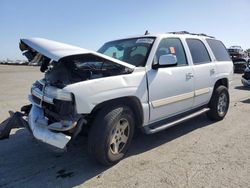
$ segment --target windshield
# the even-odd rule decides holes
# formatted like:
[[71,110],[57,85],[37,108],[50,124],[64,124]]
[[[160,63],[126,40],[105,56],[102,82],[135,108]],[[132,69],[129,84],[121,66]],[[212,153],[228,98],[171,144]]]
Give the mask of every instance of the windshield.
[[112,41],[104,44],[98,51],[98,52],[117,59],[138,67],[143,66],[145,66],[147,59],[148,56],[155,39],[154,37],[146,37],[142,38],[137,38]]

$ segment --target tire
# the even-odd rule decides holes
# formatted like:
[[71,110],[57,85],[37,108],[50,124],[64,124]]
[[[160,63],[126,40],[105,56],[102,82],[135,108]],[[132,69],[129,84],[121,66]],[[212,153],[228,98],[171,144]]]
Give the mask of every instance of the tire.
[[227,113],[229,106],[229,102],[230,102],[228,90],[225,86],[218,86],[214,91],[209,103],[208,106],[210,109],[207,113],[208,118],[212,120],[219,121],[223,119]]
[[88,150],[90,155],[94,157],[97,161],[106,166],[110,166],[117,163],[123,158],[127,151],[132,139],[135,125],[134,116],[131,109],[127,106],[119,105],[120,106],[108,107],[110,108],[105,107],[98,112],[96,118],[91,126],[88,138]]

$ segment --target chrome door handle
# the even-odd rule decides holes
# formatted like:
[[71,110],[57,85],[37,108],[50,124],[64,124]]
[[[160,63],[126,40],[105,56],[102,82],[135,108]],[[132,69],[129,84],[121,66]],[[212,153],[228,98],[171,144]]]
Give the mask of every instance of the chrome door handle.
[[210,69],[210,75],[216,74],[215,73],[215,69]]
[[187,81],[188,80],[192,78],[193,77],[194,77],[193,73],[187,73],[186,76]]

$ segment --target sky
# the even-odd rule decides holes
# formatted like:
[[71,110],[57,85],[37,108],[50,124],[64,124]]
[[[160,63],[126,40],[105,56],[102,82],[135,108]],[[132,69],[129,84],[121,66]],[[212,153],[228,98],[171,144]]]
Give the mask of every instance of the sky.
[[236,45],[240,45],[243,49],[250,48],[250,0],[156,0],[91,0],[0,0],[0,60],[8,58],[13,59],[25,59],[22,55],[18,46],[20,38],[40,37],[75,45],[92,50],[98,50],[105,42],[116,39],[139,34],[144,34],[146,30],[153,34],[169,32],[170,31],[187,31],[197,33],[205,33],[223,41],[226,46]]

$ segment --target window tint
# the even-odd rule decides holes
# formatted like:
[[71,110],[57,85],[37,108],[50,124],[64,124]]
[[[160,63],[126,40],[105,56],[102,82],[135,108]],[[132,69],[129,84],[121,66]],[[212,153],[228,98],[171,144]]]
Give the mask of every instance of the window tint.
[[195,64],[201,64],[210,62],[211,60],[208,53],[206,48],[202,41],[201,41],[197,39],[186,39],[188,46],[190,50],[194,65]]
[[187,65],[187,62],[185,52],[182,44],[180,40],[181,39],[173,38],[168,38],[166,39],[162,39],[162,40],[159,45],[157,50],[156,53],[154,60],[154,64],[156,64],[159,60],[160,56],[170,54],[176,55],[177,59],[177,64],[180,65]]
[[217,61],[231,61],[231,60],[227,51],[225,47],[222,42],[217,40],[211,39],[206,39],[206,40],[208,43]]

